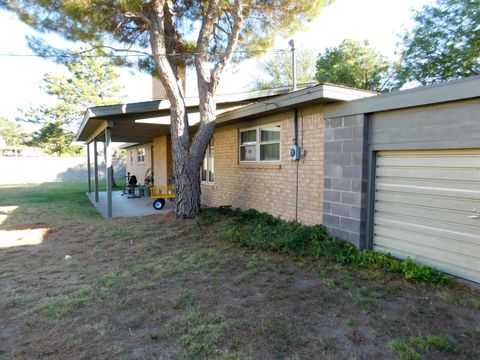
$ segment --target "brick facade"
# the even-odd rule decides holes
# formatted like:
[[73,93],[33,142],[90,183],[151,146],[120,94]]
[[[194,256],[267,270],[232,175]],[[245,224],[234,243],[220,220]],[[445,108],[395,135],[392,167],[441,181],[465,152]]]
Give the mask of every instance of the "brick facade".
[[173,175],[173,164],[171,148],[171,139],[170,135],[165,135],[155,138],[153,141],[154,157],[153,155],[154,171],[154,183],[157,185],[166,185],[171,184],[169,180]]
[[[215,175],[214,185],[202,184],[202,204],[208,206],[232,205],[232,207],[244,209],[253,208],[289,220],[295,219],[297,211],[297,221],[308,224],[318,224],[322,222],[323,191],[323,150],[324,126],[321,111],[299,111],[298,130],[299,145],[303,146],[306,150],[305,159],[298,161],[287,160],[289,147],[292,143],[292,135],[293,112],[287,112],[280,115],[266,117],[254,123],[246,122],[235,126],[217,127],[214,137],[215,147]],[[245,164],[239,162],[239,133],[240,129],[267,123],[276,123],[281,125],[281,162],[277,164]],[[298,206],[296,212],[296,176],[298,166]]]
[[[129,171],[131,175],[135,175],[139,184],[143,184],[144,179],[146,175],[151,175],[152,167],[152,143],[146,143],[148,144],[137,145],[126,149],[127,153],[126,158],[126,168],[127,174]],[[137,158],[139,148],[144,148],[145,152],[145,157],[144,162],[138,162],[138,156]]]
[[368,129],[364,114],[325,120],[325,169],[323,214],[323,222],[331,234],[348,241],[360,248],[365,247],[366,218],[367,206],[367,157],[368,143],[367,139]]

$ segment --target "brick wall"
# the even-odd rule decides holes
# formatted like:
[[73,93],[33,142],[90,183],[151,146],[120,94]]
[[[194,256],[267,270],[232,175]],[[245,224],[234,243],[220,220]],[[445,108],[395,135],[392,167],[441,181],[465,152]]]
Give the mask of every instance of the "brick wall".
[[348,241],[360,248],[365,247],[366,216],[367,202],[367,154],[368,146],[367,137],[368,129],[364,114],[340,118],[326,119],[325,124],[325,167],[323,215],[323,222],[331,234]]
[[159,137],[158,137],[153,140],[154,152],[153,160],[154,166],[154,183],[157,185],[165,185],[170,184],[168,180],[172,177],[173,173],[173,165],[171,147],[171,137],[168,135],[164,135]]
[[[150,169],[149,174],[151,174],[152,163],[151,152],[152,142],[147,144],[143,144],[126,149],[127,153],[126,158],[126,171],[131,173],[131,175],[135,175],[139,184],[143,184],[143,182],[148,170]],[[143,163],[139,163],[137,157],[137,148],[145,148],[145,160]],[[131,155],[133,151],[133,158],[131,161]]]
[[[215,180],[213,185],[202,184],[202,204],[209,206],[231,205],[235,208],[247,209],[252,208],[270,213],[285,219],[295,219],[295,208],[296,188],[295,184],[297,165],[298,167],[298,221],[308,224],[317,224],[322,222],[323,193],[324,129],[322,114],[317,110],[306,109],[299,112],[299,144],[303,146],[307,152],[305,159],[297,162],[288,160],[288,149],[292,142],[292,132],[293,112],[288,112],[281,115],[267,117],[255,122],[245,123],[241,125],[217,128],[214,135],[215,143]],[[281,124],[281,164],[240,164],[238,155],[239,135],[239,129],[270,122]]]

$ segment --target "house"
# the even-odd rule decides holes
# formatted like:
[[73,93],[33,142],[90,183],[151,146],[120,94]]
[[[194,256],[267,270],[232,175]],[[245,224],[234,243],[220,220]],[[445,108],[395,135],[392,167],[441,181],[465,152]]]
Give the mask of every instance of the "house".
[[[480,75],[432,86],[380,95],[329,84],[321,84],[292,92],[286,91],[220,101],[214,136],[206,152],[201,174],[202,204],[209,206],[230,205],[244,209],[251,208],[308,224],[324,224],[332,234],[349,241],[359,248],[370,248],[400,257],[410,257],[458,276],[480,283]],[[156,102],[92,108],[87,113],[77,136],[78,140],[96,144],[98,140],[126,141],[136,143],[127,157],[127,171],[142,177],[152,170],[155,184],[167,184],[173,168],[169,135],[168,102]],[[187,109],[193,118],[198,105],[192,102]]]

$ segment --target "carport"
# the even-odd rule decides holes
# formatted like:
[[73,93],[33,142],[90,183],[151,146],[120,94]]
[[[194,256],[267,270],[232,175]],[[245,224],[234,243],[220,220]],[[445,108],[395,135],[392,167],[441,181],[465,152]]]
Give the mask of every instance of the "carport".
[[[146,143],[150,141],[155,137],[168,134],[170,129],[169,102],[157,100],[146,102],[92,107],[87,110],[76,137],[76,141],[84,141],[87,146],[88,194],[94,193],[94,201],[99,204],[99,177],[98,154],[98,143],[103,143],[105,160],[107,217],[112,217],[112,142]],[[93,185],[91,170],[92,166],[91,151],[93,145]]]

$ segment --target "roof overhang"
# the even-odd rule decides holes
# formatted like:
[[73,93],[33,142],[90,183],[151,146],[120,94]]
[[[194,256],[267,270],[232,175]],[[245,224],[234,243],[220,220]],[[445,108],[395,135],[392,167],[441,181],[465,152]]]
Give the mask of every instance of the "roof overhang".
[[217,115],[216,123],[219,125],[244,120],[253,120],[264,116],[271,115],[282,112],[289,109],[293,109],[315,104],[328,104],[348,101],[378,95],[378,93],[325,83],[294,92],[267,100],[244,106],[240,108]]
[[[76,136],[76,141],[84,141],[89,143],[95,139],[102,142],[105,128],[110,128],[112,141],[117,142],[142,143],[149,142],[154,138],[170,132],[170,102],[166,100],[155,100],[153,101],[92,107],[86,111]],[[291,90],[289,86],[275,89],[220,95],[216,96],[217,110],[217,115],[223,112],[234,109],[253,102],[287,93]],[[195,127],[198,120],[199,102],[198,98],[185,98],[191,127]]]
[[419,106],[423,106],[462,100],[466,100],[480,97],[480,75],[455,80],[449,81],[443,83],[415,88],[406,90],[400,90],[370,98],[360,99],[341,104],[334,104],[327,106],[324,110],[324,114],[325,118],[341,117],[359,114],[364,114],[408,108]]
[[[103,141],[104,131],[107,127],[111,129],[111,138],[113,142],[143,143],[149,142],[156,137],[170,133],[170,102],[166,99],[146,102],[92,107],[87,110],[75,140],[89,143],[95,140]],[[335,102],[352,100],[369,96],[377,95],[377,93],[328,84],[320,84],[292,92],[290,87],[217,96],[217,124],[222,124],[234,121],[248,120],[264,116],[310,104],[327,104]],[[191,127],[195,127],[199,120],[199,107],[198,98],[186,98],[186,104]]]

